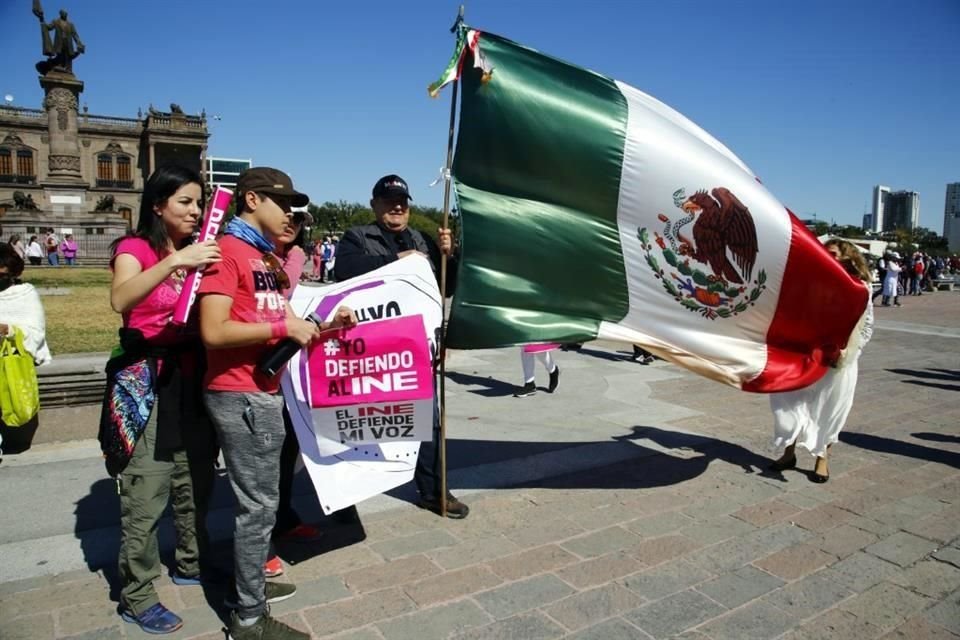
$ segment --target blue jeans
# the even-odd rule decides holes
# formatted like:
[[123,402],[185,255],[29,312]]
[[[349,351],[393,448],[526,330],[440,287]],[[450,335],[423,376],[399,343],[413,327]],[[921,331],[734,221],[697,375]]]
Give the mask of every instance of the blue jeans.
[[52,266],[58,266],[59,262],[59,257],[57,253],[48,253],[47,256],[48,264]]
[[74,257],[65,257],[64,259],[66,264],[72,266],[76,265],[76,258]]

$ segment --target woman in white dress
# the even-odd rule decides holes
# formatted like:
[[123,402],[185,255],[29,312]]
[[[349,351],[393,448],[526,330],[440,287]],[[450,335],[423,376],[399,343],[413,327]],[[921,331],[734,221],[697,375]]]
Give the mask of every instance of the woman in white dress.
[[899,279],[902,269],[899,263],[900,257],[898,253],[894,252],[887,255],[885,260],[886,270],[883,283],[882,294],[882,306],[890,306],[890,301],[893,297],[893,306],[900,307],[898,291]]
[[[810,480],[823,484],[830,478],[826,451],[836,442],[852,407],[858,374],[858,360],[863,348],[872,336],[873,328],[872,304],[868,294],[864,313],[858,327],[836,365],[828,370],[819,381],[808,387],[794,391],[769,395],[774,418],[774,448],[785,447],[783,455],[769,467],[775,472],[795,468],[797,464],[796,448],[799,444],[817,458]],[[826,247],[851,275],[860,279],[869,292],[871,276],[866,262],[856,247],[847,241],[834,239],[827,242]]]

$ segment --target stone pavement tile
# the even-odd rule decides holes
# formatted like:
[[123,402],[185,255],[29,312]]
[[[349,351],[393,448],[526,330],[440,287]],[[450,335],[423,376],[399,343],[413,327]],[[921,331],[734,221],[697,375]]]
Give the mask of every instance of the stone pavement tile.
[[870,620],[871,624],[886,630],[892,629],[921,611],[933,602],[924,596],[913,593],[897,585],[887,582],[882,582],[839,605],[840,609],[847,611],[860,618]]
[[412,584],[406,585],[404,591],[417,605],[422,607],[445,601],[453,600],[465,595],[488,589],[500,584],[504,581],[484,566],[473,566],[443,573]]
[[779,499],[786,503],[791,504],[801,509],[812,509],[821,505],[825,502],[822,499],[818,500],[816,495],[808,495],[795,492],[789,492],[780,497]]
[[551,544],[509,555],[490,562],[488,566],[494,573],[508,580],[514,580],[554,570],[558,568],[578,562],[578,558],[560,547]]
[[426,530],[418,533],[391,539],[370,545],[371,549],[388,560],[419,553],[457,546],[462,543],[456,538],[443,530]]
[[638,536],[620,527],[611,527],[561,542],[561,546],[566,550],[585,558],[595,557],[620,550],[634,547],[641,540]]
[[881,537],[886,537],[898,531],[898,528],[892,525],[878,522],[870,518],[861,516],[857,516],[847,521],[847,524],[869,532]]
[[761,601],[757,601],[730,613],[714,619],[700,626],[697,630],[704,633],[713,640],[768,640],[779,636],[794,626],[796,621],[783,611],[774,606]]
[[727,610],[697,591],[687,590],[646,605],[624,615],[625,619],[656,638],[666,638],[684,631],[722,614]]
[[643,537],[651,537],[671,533],[688,525],[691,525],[696,521],[691,518],[679,512],[672,511],[655,515],[642,517],[631,521],[624,524],[624,528],[634,533]]
[[[118,625],[101,628],[92,630],[79,634],[68,636],[57,636],[63,640],[122,640],[126,638],[122,628]],[[216,636],[217,640],[222,640],[224,634],[218,631]]]
[[301,613],[315,635],[322,636],[360,627],[409,612],[415,608],[414,603],[397,588],[393,588],[327,604],[304,609]]
[[939,501],[922,496],[912,496],[918,500],[911,502],[907,499],[900,500],[869,512],[868,516],[879,522],[890,524],[899,528],[903,528],[923,518],[938,512],[947,505]]
[[115,603],[101,601],[97,603],[89,603],[61,609],[57,611],[59,623],[58,627],[59,635],[74,635],[91,630],[114,626],[119,619]]
[[99,583],[82,587],[75,587],[70,584],[48,586],[43,588],[9,594],[0,599],[0,614],[4,619],[14,618],[26,615],[46,612],[72,605],[103,601],[109,592],[107,584]]
[[890,582],[935,599],[940,599],[960,588],[960,569],[951,564],[935,560],[924,560],[900,573],[894,575],[889,578]]
[[629,549],[629,553],[638,560],[646,565],[651,566],[674,559],[702,547],[703,545],[683,535],[671,534],[655,538],[647,539]]
[[452,636],[452,640],[549,640],[566,635],[565,629],[538,612],[521,614],[480,627],[475,628]]
[[277,615],[283,615],[310,606],[324,604],[349,597],[353,594],[344,586],[343,582],[339,577],[327,576],[317,580],[296,582],[297,592],[293,598],[271,605],[271,610]]
[[727,515],[705,520],[698,520],[678,531],[689,538],[706,545],[713,544],[755,530],[755,526]]
[[930,623],[921,618],[914,618],[909,620],[881,638],[883,640],[957,640],[958,636],[944,628]]
[[285,572],[293,582],[306,581],[329,575],[335,575],[358,569],[384,564],[383,558],[371,550],[366,544],[357,544],[323,554],[317,558],[291,565],[286,565]]
[[650,492],[637,496],[631,496],[624,499],[621,504],[622,508],[631,514],[631,518],[642,516],[647,517],[676,509],[678,505],[684,502],[678,494],[666,487],[658,487],[656,491]]
[[44,575],[30,578],[0,582],[0,603],[7,596],[11,594],[20,593],[42,588],[54,584],[53,577]]
[[850,512],[831,505],[822,505],[812,509],[808,510],[795,516],[791,519],[795,524],[808,530],[816,532],[823,532],[842,524],[855,516]]
[[733,490],[722,496],[744,505],[749,505],[764,502],[784,496],[785,492],[784,483],[778,481],[773,483],[764,480],[769,480],[763,476],[750,476],[746,478],[741,477],[736,480],[743,484],[737,484]]
[[960,635],[960,591],[956,591],[941,602],[923,613],[922,618],[928,622],[941,626],[956,634]]
[[960,510],[955,505],[942,512],[905,524],[901,528],[910,533],[942,543],[952,540],[960,529]]
[[427,521],[415,520],[406,516],[400,516],[369,522],[364,522],[363,527],[366,535],[365,543],[372,544],[402,536],[411,535],[431,528],[431,523]]
[[623,551],[619,551],[607,555],[579,562],[553,572],[559,577],[566,582],[579,589],[587,588],[612,581],[627,575],[633,574],[643,568],[643,564]]
[[811,574],[823,567],[836,561],[836,557],[828,554],[809,544],[799,544],[777,552],[753,563],[757,566],[774,575],[789,581]]
[[827,571],[822,571],[788,585],[764,597],[765,601],[775,605],[797,619],[804,619],[819,613],[834,606],[853,595],[852,591],[840,584]]
[[293,628],[308,634],[312,632],[303,617],[297,612],[288,613],[285,615],[280,615],[274,612],[271,607],[271,615],[281,622]]
[[847,524],[842,525],[826,531],[816,540],[811,543],[827,553],[842,559],[860,550],[878,540],[877,536],[871,533]]
[[759,529],[740,536],[732,540],[690,553],[687,557],[692,562],[716,574],[722,574],[795,544],[805,541],[813,535],[804,529],[785,523],[779,523],[763,529]]
[[938,484],[924,491],[924,495],[932,498],[950,502],[956,504],[958,495],[960,495],[960,481],[955,479]]
[[459,545],[455,547],[430,551],[425,554],[441,567],[447,570],[455,569],[490,560],[514,553],[520,549],[518,545],[501,534],[471,540],[466,544]]
[[643,598],[619,584],[612,583],[593,589],[574,594],[544,609],[545,613],[568,629],[577,630],[592,625],[609,618],[637,608],[644,602]]
[[801,510],[795,506],[778,499],[745,506],[731,514],[734,517],[749,523],[756,527],[764,527],[787,518],[792,515],[797,513]]
[[527,610],[544,606],[571,594],[575,591],[556,577],[548,574],[527,579],[509,584],[475,595],[474,599],[489,613],[496,619],[503,619]]
[[8,615],[0,608],[0,637],[4,640],[31,640],[55,638],[54,621],[52,614],[46,613],[14,617]]
[[349,589],[356,593],[363,593],[414,582],[426,577],[439,573],[440,569],[425,556],[419,555],[396,560],[385,564],[353,571],[343,574],[343,581]]
[[657,600],[705,581],[712,578],[713,574],[685,560],[679,560],[659,565],[651,569],[634,574],[620,581],[627,587],[648,600]]
[[[382,640],[383,636],[376,627],[370,626],[354,631],[336,635],[336,640]],[[220,636],[216,638],[212,638],[209,640],[223,640],[223,634],[220,634]]]
[[762,596],[778,588],[784,584],[782,580],[752,566],[747,565],[733,572],[725,574],[699,585],[696,589],[729,609],[733,609]]
[[421,640],[425,638],[445,638],[452,634],[488,624],[492,619],[470,600],[461,601],[420,610],[415,613],[381,622],[375,625],[386,640]]
[[615,618],[583,630],[574,634],[566,636],[566,640],[643,640],[652,638],[652,637],[621,618]]
[[728,515],[738,510],[743,506],[740,502],[721,496],[697,499],[681,510],[683,514],[699,519],[707,519],[723,515]]
[[920,537],[900,531],[865,548],[866,552],[904,567],[908,566],[934,551],[937,547],[936,543]]
[[943,562],[949,563],[959,568],[960,568],[960,550],[955,546],[947,546],[936,551],[933,555],[934,558]]
[[569,514],[568,517],[571,521],[587,530],[595,529],[617,525],[635,518],[636,514],[630,510],[623,508],[623,505],[617,504],[596,507],[577,511]]
[[506,530],[502,532],[509,540],[522,547],[533,547],[561,541],[584,533],[584,528],[566,518],[556,518],[549,520],[544,520],[531,525]]
[[861,592],[901,571],[897,566],[864,552],[858,552],[832,565],[826,572],[833,579],[844,586],[856,592]]
[[877,638],[883,633],[879,628],[873,625],[866,619],[862,619],[842,610],[834,609],[806,623],[798,629],[782,637],[782,640],[865,640]]

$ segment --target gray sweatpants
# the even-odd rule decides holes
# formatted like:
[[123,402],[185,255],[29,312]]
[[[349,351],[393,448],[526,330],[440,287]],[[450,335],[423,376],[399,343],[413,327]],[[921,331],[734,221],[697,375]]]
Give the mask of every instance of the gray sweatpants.
[[264,612],[266,606],[264,564],[268,556],[270,540],[278,506],[280,455],[285,433],[282,415],[283,399],[281,395],[247,392],[207,391],[205,397],[207,408],[217,430],[229,477],[236,499],[234,538],[235,577],[239,606],[238,614],[243,618],[256,618]]

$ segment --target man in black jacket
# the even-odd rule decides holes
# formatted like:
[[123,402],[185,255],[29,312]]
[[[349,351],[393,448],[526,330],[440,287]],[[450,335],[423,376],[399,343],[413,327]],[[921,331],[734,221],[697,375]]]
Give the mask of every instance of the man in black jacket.
[[[439,282],[441,255],[451,256],[453,249],[452,236],[449,229],[438,229],[439,245],[430,237],[408,226],[410,215],[409,202],[411,198],[406,182],[397,175],[387,175],[377,181],[373,188],[371,206],[376,216],[376,223],[354,227],[348,230],[339,243],[335,265],[335,275],[338,282],[367,273],[396,260],[415,253],[423,254],[428,258]],[[435,405],[433,441],[422,442],[414,478],[420,496],[419,507],[440,513],[439,451],[436,442],[439,437],[439,415]],[[470,511],[467,506],[448,492],[447,499],[447,516],[458,519],[465,518]],[[447,272],[447,294],[452,292],[456,282],[457,262],[448,257]]]

